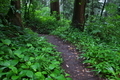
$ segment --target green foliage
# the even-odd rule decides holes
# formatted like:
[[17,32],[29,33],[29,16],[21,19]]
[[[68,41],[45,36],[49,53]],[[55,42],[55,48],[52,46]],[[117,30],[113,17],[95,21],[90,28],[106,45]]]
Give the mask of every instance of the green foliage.
[[36,10],[35,13],[35,17],[31,16],[29,20],[26,22],[28,27],[29,27],[33,30],[39,33],[46,33],[44,34],[48,33],[47,34],[54,30],[63,23],[60,22],[62,21],[57,21],[55,17],[54,16],[50,16],[49,12],[50,14],[50,9],[47,7],[45,7],[40,10]]
[[[89,26],[87,26],[85,32],[81,32],[77,29],[74,29],[70,27],[60,27],[56,29],[57,30],[51,33],[59,36],[73,43],[82,53],[79,57],[84,59],[84,62],[82,63],[88,64],[89,68],[94,68],[94,70],[97,74],[101,74],[101,76],[109,79],[110,80],[119,80],[120,78],[120,62],[119,64],[120,58],[120,54],[119,35],[120,37],[119,31],[120,27],[116,25],[119,25],[118,21],[114,22],[109,20],[110,19],[109,17],[108,21],[104,22],[98,22],[98,20],[94,20],[97,22],[92,23],[91,22]],[[109,31],[109,35],[108,33]],[[100,33],[100,37],[99,35]]]
[[9,9],[10,5],[10,0],[0,0],[0,15],[5,16],[7,13]]
[[[64,19],[58,21],[57,19],[56,21],[56,16],[62,16],[60,15],[55,15],[57,14],[50,15],[50,8],[49,7],[45,7],[41,6],[39,9],[37,3],[36,5],[32,3],[31,2],[30,8],[29,6],[28,10],[25,11],[29,11],[27,15],[28,17],[28,19],[25,19],[26,28],[27,27],[28,27],[32,29],[34,31],[39,33],[48,34],[54,30],[58,27],[65,25],[62,23],[64,23]],[[34,11],[32,10],[35,5],[36,7],[35,6]]]
[[119,22],[120,18],[119,20],[120,16],[118,15],[114,15],[116,16],[109,16],[105,18],[101,18],[101,19],[97,17],[93,17],[95,18],[91,21],[87,21],[89,22],[86,24],[90,24],[85,27],[86,28],[85,31],[87,33],[93,35],[94,38],[99,40],[102,41],[109,43],[110,42],[111,44],[111,42],[115,44],[117,43],[118,45],[120,42],[120,26],[119,28],[120,20]]
[[118,3],[117,5],[114,3],[110,3],[104,8],[108,11],[106,12],[112,15],[116,15],[117,11]]
[[61,10],[62,13],[65,18],[71,20],[72,19],[72,15],[74,14],[70,14],[73,12],[74,6],[74,0],[61,0],[61,4],[63,5],[63,11]]
[[[0,31],[0,79],[3,80],[38,80],[70,80],[69,78],[65,78],[65,77],[63,74],[63,69],[62,71],[60,65],[62,61],[62,60],[60,56],[60,53],[56,51],[53,47],[55,47],[55,46],[47,42],[45,38],[43,37],[38,37],[38,34],[33,32],[29,29],[28,30],[27,28],[23,30],[25,31],[21,31],[25,34],[22,34],[22,35],[16,33],[19,31],[15,31],[17,32],[15,33],[13,34],[18,36],[12,36],[6,35],[9,33],[5,32],[1,30]],[[14,35],[12,34],[14,33],[10,33],[8,34]],[[7,30],[7,28],[5,29]],[[6,34],[4,33],[8,33]],[[14,32],[14,29],[13,30]]]

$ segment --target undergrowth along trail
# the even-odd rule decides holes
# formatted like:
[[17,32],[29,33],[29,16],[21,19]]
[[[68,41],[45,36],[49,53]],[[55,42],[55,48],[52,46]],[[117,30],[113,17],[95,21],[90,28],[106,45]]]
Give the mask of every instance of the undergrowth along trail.
[[73,80],[104,80],[99,77],[95,75],[93,71],[89,71],[92,69],[87,69],[85,65],[84,65],[82,61],[84,60],[79,58],[79,54],[80,54],[82,53],[78,52],[74,46],[67,42],[62,39],[59,38],[59,37],[51,35],[41,35],[39,36],[44,36],[49,40],[47,41],[57,46],[54,48],[58,49],[56,50],[62,53],[61,56],[62,54],[63,61],[62,65],[61,65],[63,69],[64,69],[66,73],[71,74],[67,77],[71,77],[72,79]]

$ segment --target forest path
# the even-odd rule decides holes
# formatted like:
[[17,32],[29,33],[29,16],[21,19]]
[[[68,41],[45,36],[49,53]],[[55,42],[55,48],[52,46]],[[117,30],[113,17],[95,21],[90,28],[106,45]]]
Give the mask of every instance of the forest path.
[[70,74],[70,76],[72,79],[73,80],[104,80],[100,78],[99,77],[94,75],[94,72],[92,72],[88,69],[86,69],[84,64],[82,63],[83,59],[78,59],[78,55],[81,53],[77,51],[74,46],[69,43],[64,41],[64,40],[59,38],[59,37],[51,35],[44,35],[40,34],[40,36],[45,36],[48,40],[48,42],[53,43],[51,44],[56,45],[56,49],[63,54],[61,54],[63,59],[64,60],[62,64],[62,68],[64,69],[66,73]]

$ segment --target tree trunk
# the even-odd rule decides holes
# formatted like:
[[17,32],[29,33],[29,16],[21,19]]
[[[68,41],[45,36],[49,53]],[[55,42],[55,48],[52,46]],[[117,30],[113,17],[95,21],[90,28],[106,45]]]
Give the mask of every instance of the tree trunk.
[[24,8],[25,6],[24,11],[24,18],[26,21],[28,17],[27,12],[27,4],[28,2],[29,1],[25,0],[24,5],[25,3]]
[[24,5],[25,3],[24,7],[25,5],[24,12],[24,19],[25,21],[30,19],[30,5],[31,5],[33,0],[25,0]]
[[50,5],[51,11],[51,15],[55,12],[56,12],[55,16],[57,20],[60,20],[60,15],[59,4],[59,0],[51,0]]
[[100,16],[102,17],[104,9],[106,4],[106,0],[104,0],[103,6],[101,12]]
[[21,14],[20,7],[21,9],[20,4],[20,0],[11,0],[11,6],[7,14],[7,19],[10,23],[11,21],[11,24],[22,27],[22,23]]
[[84,30],[85,16],[85,12],[86,0],[75,0],[74,5],[74,9],[72,22],[72,26],[73,26],[80,29],[81,31],[85,31]]

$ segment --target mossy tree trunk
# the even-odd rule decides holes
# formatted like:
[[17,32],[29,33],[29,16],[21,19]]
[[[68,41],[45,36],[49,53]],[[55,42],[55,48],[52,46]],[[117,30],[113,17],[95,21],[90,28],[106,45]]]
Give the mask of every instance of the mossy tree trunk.
[[59,0],[50,0],[50,6],[51,10],[50,11],[52,16],[54,13],[55,11],[55,16],[57,20],[60,20],[60,13],[59,4]]
[[20,0],[11,0],[11,6],[7,14],[7,19],[11,24],[22,27],[22,23],[21,14],[20,7],[21,9],[20,4]]
[[85,31],[84,30],[85,16],[85,12],[86,0],[75,0],[74,5],[74,9],[72,21],[72,26],[73,26],[80,29],[81,31]]

